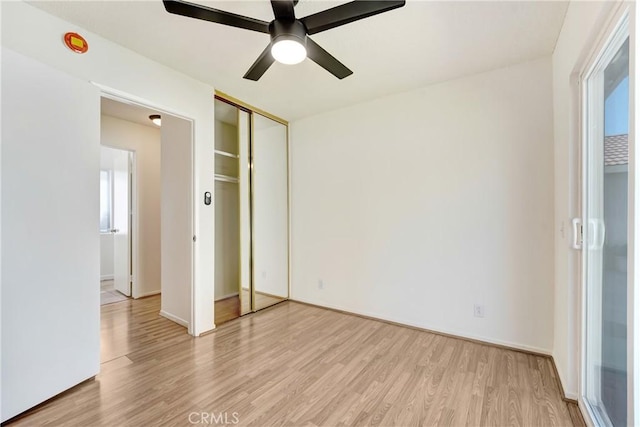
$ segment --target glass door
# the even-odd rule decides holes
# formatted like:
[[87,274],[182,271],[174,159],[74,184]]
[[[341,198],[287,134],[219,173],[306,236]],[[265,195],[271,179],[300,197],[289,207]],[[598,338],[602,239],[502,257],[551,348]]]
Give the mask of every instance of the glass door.
[[584,286],[583,377],[582,398],[593,421],[598,425],[627,426],[628,383],[628,370],[627,297],[630,284],[627,273],[629,236],[628,232],[629,158],[629,44],[628,27],[625,20],[607,45],[592,70],[585,79],[585,137],[583,155],[583,270]]

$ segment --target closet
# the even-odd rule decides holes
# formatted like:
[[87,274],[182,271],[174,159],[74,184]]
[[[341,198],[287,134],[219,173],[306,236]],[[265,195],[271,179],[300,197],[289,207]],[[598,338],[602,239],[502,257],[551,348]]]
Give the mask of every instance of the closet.
[[215,320],[216,325],[281,302],[289,298],[289,233],[288,172],[288,126],[286,122],[231,98],[216,93],[215,106],[215,183],[213,200],[215,212]]

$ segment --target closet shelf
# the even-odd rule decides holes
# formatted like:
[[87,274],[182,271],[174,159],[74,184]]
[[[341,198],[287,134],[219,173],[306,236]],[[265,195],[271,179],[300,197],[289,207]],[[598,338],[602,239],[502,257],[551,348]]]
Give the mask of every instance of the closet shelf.
[[234,177],[226,175],[219,174],[215,174],[214,176],[214,180],[217,181],[227,182],[232,183],[239,183],[239,179],[236,177]]
[[229,152],[228,152],[220,150],[214,150],[215,154],[232,158],[238,159],[239,157],[240,156]]

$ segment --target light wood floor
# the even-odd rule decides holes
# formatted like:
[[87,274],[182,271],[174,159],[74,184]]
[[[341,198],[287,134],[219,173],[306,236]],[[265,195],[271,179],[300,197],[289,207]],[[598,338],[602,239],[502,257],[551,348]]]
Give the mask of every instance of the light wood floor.
[[209,414],[228,413],[228,421],[236,414],[241,425],[337,426],[349,425],[410,426],[448,425],[455,426],[508,425],[571,426],[572,422],[567,405],[562,401],[550,359],[371,320],[288,301],[221,326],[215,332],[197,339],[187,336],[185,329],[158,315],[159,296],[108,305],[102,308],[103,364],[99,375],[35,409],[13,425],[138,426],[189,426],[189,414],[203,412]]
[[237,318],[241,315],[240,310],[240,298],[237,296],[233,296],[221,300],[215,301],[214,306],[215,319],[214,320],[215,324],[217,327],[229,321]]
[[[219,326],[228,321],[238,318],[241,314],[241,308],[243,313],[247,314],[251,312],[250,303],[250,293],[246,290],[242,290],[242,308],[240,305],[240,298],[237,296],[227,298],[214,302],[215,322],[216,326]],[[272,306],[285,300],[285,299],[258,292],[255,292],[256,302],[256,306],[260,309]]]

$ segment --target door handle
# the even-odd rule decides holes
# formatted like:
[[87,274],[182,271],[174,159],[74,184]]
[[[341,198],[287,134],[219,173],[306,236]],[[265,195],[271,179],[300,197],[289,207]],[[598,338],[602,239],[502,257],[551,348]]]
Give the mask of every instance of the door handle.
[[572,221],[573,236],[572,247],[573,249],[580,250],[582,249],[583,237],[583,231],[582,222],[581,218],[573,218]]
[[110,232],[114,234],[119,232],[119,229],[111,229]]

